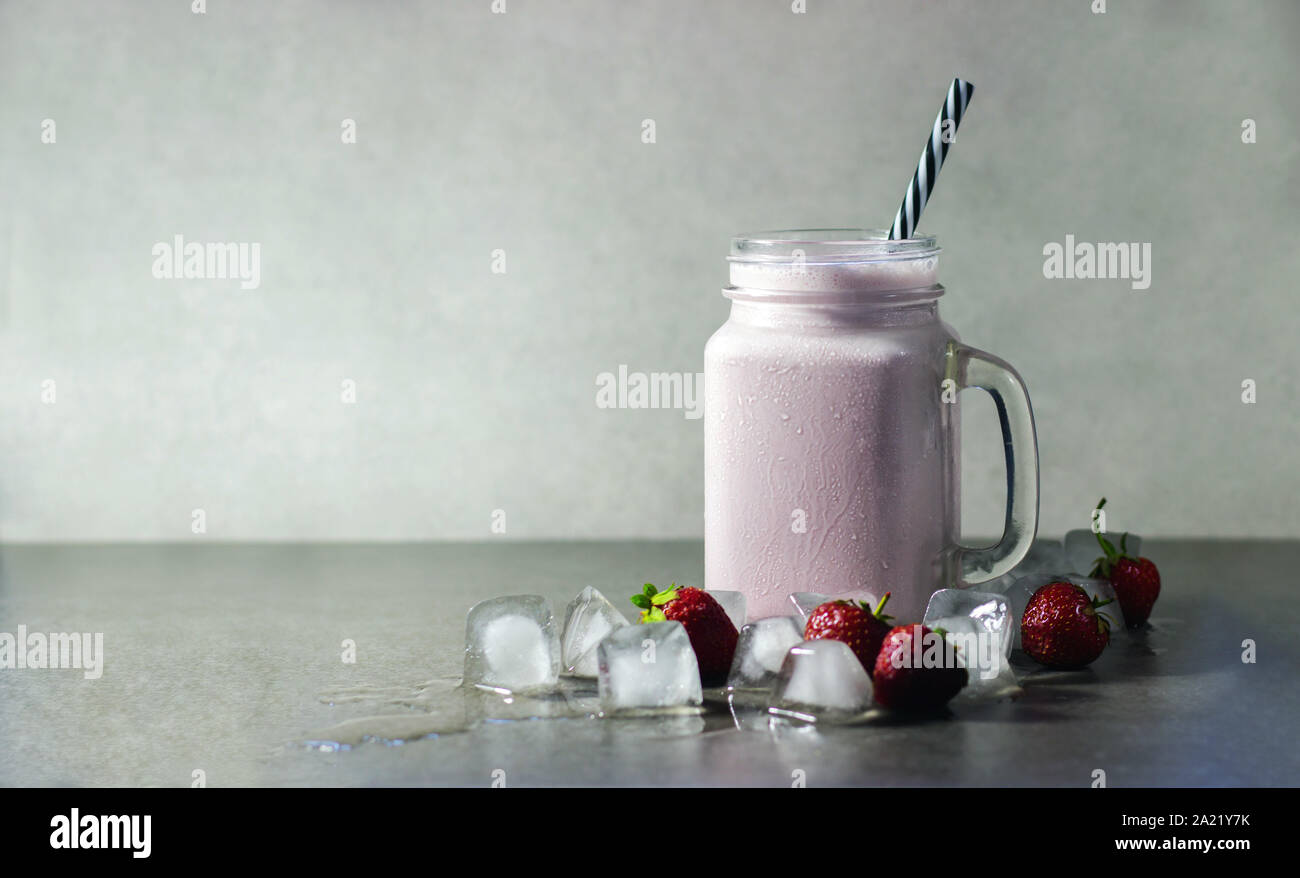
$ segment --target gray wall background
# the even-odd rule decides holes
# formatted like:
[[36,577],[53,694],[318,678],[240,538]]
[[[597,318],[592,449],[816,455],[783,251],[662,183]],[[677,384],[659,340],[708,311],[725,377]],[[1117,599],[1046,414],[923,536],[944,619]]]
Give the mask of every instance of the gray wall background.
[[[872,3],[808,0],[807,14],[793,15],[788,1],[626,3],[510,0],[503,16],[489,2],[209,2],[203,16],[176,2],[2,2],[0,13],[0,537],[13,540],[191,540],[191,509],[204,508],[211,540],[488,538],[492,509],[507,511],[507,538],[698,536],[702,531],[702,425],[673,410],[597,410],[594,377],[605,370],[699,371],[706,338],[723,320],[727,238],[746,229],[888,224],[950,78],[960,74],[978,89],[921,228],[941,239],[944,314],[968,342],[1000,354],[1021,369],[1038,412],[1045,534],[1083,525],[1098,496],[1110,497],[1111,525],[1157,535],[1295,536],[1300,529],[1299,404],[1294,376],[1300,131],[1296,118],[1300,4],[1292,2],[1115,2],[1095,16],[1088,1]],[[1141,293],[1124,281],[1044,280],[1042,247],[1070,233],[1080,240],[1151,242],[1154,283]],[[151,247],[180,233],[188,240],[260,242],[262,286],[242,292],[235,281],[155,280]],[[999,530],[1002,473],[991,403],[965,395],[967,532]],[[342,119],[357,120],[357,144],[341,143]],[[1258,143],[1241,143],[1244,118],[1257,120]],[[493,249],[506,250],[507,274],[490,272]],[[657,143],[641,143],[642,119],[656,120]],[[342,380],[357,382],[356,405],[340,402]],[[1258,403],[1240,401],[1245,378],[1258,382]],[[40,142],[45,118],[57,123],[57,144]],[[42,403],[43,380],[57,381],[57,403]]]

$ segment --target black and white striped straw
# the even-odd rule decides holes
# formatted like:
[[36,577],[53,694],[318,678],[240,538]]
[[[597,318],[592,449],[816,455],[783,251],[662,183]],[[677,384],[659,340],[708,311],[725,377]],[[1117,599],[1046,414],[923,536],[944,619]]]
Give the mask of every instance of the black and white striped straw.
[[945,102],[936,119],[930,136],[922,152],[915,172],[889,232],[889,240],[907,239],[912,236],[948,152],[950,143],[944,140],[945,123],[951,119],[949,138],[954,137],[974,90],[973,85],[956,77],[949,88]]

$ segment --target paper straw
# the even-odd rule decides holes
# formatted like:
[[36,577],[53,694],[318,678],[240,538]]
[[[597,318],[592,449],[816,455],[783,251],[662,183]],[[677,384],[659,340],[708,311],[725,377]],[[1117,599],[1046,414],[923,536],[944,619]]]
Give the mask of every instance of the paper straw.
[[955,77],[948,91],[946,99],[936,119],[930,136],[922,152],[915,172],[889,232],[889,239],[894,240],[911,238],[913,234],[947,154],[950,144],[944,140],[945,121],[951,120],[950,136],[954,137],[974,90],[974,85]]

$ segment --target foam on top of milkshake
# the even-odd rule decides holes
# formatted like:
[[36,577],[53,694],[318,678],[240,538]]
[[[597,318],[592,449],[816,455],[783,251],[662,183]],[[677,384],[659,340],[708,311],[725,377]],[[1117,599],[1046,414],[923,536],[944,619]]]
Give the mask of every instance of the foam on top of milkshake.
[[930,287],[937,283],[937,259],[939,250],[932,237],[891,242],[883,230],[844,229],[840,230],[803,230],[757,233],[738,236],[733,240],[729,258],[731,288],[752,290],[799,293],[879,292]]

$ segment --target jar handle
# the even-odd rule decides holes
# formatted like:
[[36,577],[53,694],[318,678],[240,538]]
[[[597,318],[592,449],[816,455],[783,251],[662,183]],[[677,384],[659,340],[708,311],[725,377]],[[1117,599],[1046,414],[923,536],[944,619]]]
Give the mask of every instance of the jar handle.
[[986,352],[955,342],[950,342],[946,354],[945,377],[954,381],[957,389],[980,388],[991,396],[998,412],[1005,452],[1007,487],[1007,503],[1004,530],[1000,541],[988,547],[957,546],[956,553],[961,588],[992,580],[1007,573],[1026,556],[1036,535],[1039,509],[1039,473],[1035,423],[1029,398],[1022,379],[1008,363]]

